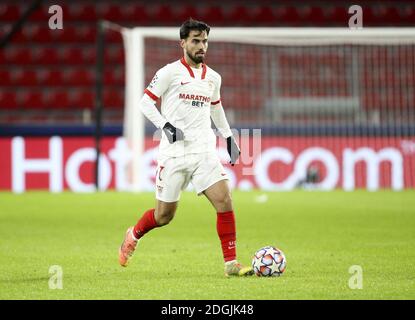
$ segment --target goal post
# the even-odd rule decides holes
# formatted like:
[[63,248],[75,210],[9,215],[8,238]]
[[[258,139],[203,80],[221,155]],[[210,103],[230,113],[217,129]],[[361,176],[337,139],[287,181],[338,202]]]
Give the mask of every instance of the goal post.
[[139,108],[139,102],[143,94],[144,88],[144,39],[141,35],[140,30],[136,29],[123,29],[122,33],[125,50],[125,75],[126,79],[125,94],[125,102],[123,130],[123,134],[131,151],[131,162],[127,169],[126,175],[129,179],[125,186],[127,190],[134,191],[141,191],[143,188],[141,182],[142,180],[140,176],[141,171],[141,161],[144,150],[145,128],[145,120],[143,115]]
[[[209,35],[209,48],[206,63],[223,75],[222,94],[227,115],[232,127],[266,128],[270,134],[290,136],[305,135],[308,131],[311,135],[342,136],[412,136],[415,119],[414,67],[415,51],[415,28],[365,28],[361,29],[335,28],[295,28],[213,27]],[[124,135],[132,151],[131,165],[128,172],[129,182],[125,188],[134,191],[143,191],[141,175],[145,136],[145,120],[139,109],[138,104],[146,85],[157,70],[166,64],[180,58],[179,39],[179,27],[149,27],[119,28],[124,41],[126,83],[125,92]]]

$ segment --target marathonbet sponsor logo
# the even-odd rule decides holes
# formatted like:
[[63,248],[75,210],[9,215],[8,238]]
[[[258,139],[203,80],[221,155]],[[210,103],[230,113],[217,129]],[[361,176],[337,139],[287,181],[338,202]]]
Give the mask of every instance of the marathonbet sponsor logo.
[[206,96],[201,95],[197,95],[191,94],[180,93],[179,95],[179,99],[189,100],[205,102],[210,102],[211,100],[211,98]]
[[191,100],[191,105],[195,107],[200,107],[209,106],[204,104],[206,103],[210,103],[211,99],[211,98],[206,96],[200,95],[190,94],[180,93],[179,95],[179,99],[185,100],[189,100],[189,103]]

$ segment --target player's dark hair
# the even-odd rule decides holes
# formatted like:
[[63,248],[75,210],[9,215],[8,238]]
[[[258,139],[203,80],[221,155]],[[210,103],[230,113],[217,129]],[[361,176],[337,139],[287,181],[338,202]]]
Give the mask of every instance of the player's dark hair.
[[204,22],[196,20],[190,18],[181,25],[180,30],[180,39],[185,39],[189,37],[190,31],[195,30],[197,30],[201,32],[206,31],[207,35],[209,35],[210,27],[209,25],[208,25]]

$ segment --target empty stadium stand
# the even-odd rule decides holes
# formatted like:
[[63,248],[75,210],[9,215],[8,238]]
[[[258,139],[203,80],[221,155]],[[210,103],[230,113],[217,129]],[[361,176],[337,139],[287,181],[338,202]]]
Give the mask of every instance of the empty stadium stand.
[[[5,123],[16,121],[16,112],[24,113],[28,117],[33,113],[33,119],[44,119],[67,113],[82,112],[93,109],[94,105],[96,23],[98,19],[106,19],[128,26],[178,26],[189,17],[203,20],[214,26],[320,26],[325,27],[346,26],[348,17],[346,1],[325,1],[323,5],[317,6],[315,1],[206,1],[200,4],[190,1],[124,1],[120,2],[108,0],[96,1],[63,1],[64,30],[50,30],[47,26],[49,5],[60,2],[45,1],[41,8],[35,12],[7,46],[0,51],[0,122]],[[261,71],[261,67],[257,62],[261,60],[260,54],[253,48],[236,54],[231,48],[222,56],[211,55],[208,62],[221,72],[224,80],[223,84],[226,91],[225,102],[234,108],[246,109],[267,104],[265,98],[255,89],[255,84],[259,86],[260,81],[255,79]],[[108,32],[106,39],[104,83],[104,106],[112,110],[111,120],[121,122],[124,96],[124,54],[121,36],[115,32]],[[409,1],[363,1],[365,26],[415,26],[415,5]],[[299,63],[290,57],[280,55],[280,59],[285,59],[279,86],[286,96],[300,96],[308,90],[316,90],[317,94],[327,94],[319,91],[319,78],[312,82],[306,77],[301,84],[303,91],[292,91],[298,84],[290,71]],[[0,37],[4,36],[12,24],[20,17],[27,6],[29,1],[17,0],[5,0],[0,2]],[[363,71],[363,78],[368,87],[378,91],[403,77],[415,85],[414,74],[403,70],[399,75],[385,75],[381,82],[374,80],[369,67]],[[363,105],[368,108],[385,104],[388,91],[384,90],[385,96],[372,95],[369,91],[364,97]],[[153,60],[150,53],[147,57],[149,63],[145,81],[149,81],[154,71],[168,61]],[[401,59],[414,59],[415,57],[388,51],[386,60]],[[334,89],[338,95],[346,95],[349,89],[345,83],[337,82]],[[230,64],[245,63],[251,71],[242,74]],[[233,84],[237,81],[251,87],[251,91],[238,92]],[[323,67],[330,68],[334,75],[346,72],[328,63]],[[404,107],[410,102],[402,100],[396,107]],[[169,55],[181,52],[176,48],[171,48]],[[70,116],[63,118],[52,118],[57,121],[74,118]],[[38,117],[44,109],[51,111]],[[310,56],[310,64],[317,57]],[[307,68],[307,61],[300,66]],[[394,101],[399,101],[399,97],[393,97]],[[316,75],[321,70],[315,68]]]

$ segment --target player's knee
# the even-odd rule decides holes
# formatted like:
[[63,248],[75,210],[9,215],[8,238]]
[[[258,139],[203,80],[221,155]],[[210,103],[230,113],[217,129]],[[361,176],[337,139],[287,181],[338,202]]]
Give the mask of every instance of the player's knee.
[[159,226],[163,226],[169,224],[172,219],[173,219],[175,212],[171,210],[162,210],[164,211],[156,212],[155,217],[156,221]]
[[225,211],[232,210],[232,200],[231,193],[229,192],[227,192],[221,195],[216,199],[216,203],[217,207],[219,207],[223,210]]

